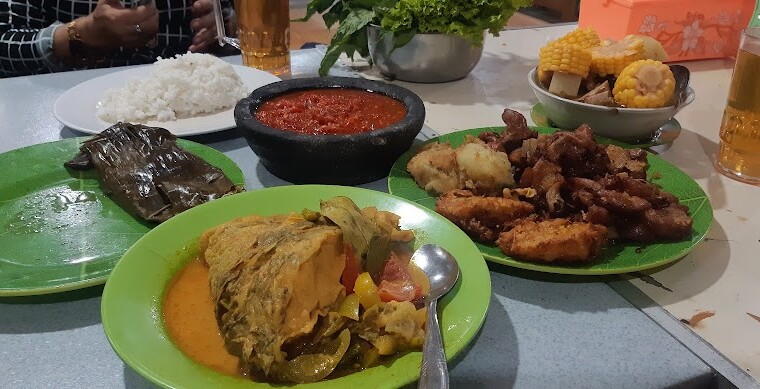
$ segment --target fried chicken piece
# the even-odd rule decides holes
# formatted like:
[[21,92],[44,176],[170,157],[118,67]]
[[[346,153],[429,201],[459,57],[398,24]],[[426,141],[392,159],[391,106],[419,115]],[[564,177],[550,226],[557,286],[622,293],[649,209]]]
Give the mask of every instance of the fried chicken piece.
[[651,203],[639,197],[630,195],[628,193],[611,190],[603,190],[597,193],[596,201],[598,205],[602,206],[612,212],[627,213],[640,213],[652,208]]
[[634,178],[645,179],[648,167],[647,154],[643,149],[631,149],[627,150],[614,145],[606,145],[605,152],[609,160],[607,171],[612,174],[621,173],[625,172]]
[[447,143],[430,143],[422,148],[418,153],[411,158],[407,165],[407,170],[414,178],[418,185],[428,192],[435,193],[442,193],[463,187],[458,172],[458,168],[455,150]]
[[528,216],[534,211],[534,206],[527,202],[499,197],[487,197],[474,195],[471,191],[463,190],[454,190],[441,195],[436,202],[436,211],[454,223],[475,239],[484,242],[494,242],[506,223]]
[[502,114],[502,119],[506,125],[505,130],[500,134],[492,132],[488,132],[480,134],[479,138],[488,144],[492,149],[508,153],[521,146],[525,139],[534,138],[538,136],[538,132],[530,130],[527,124],[526,118],[518,112],[510,109],[505,109]]
[[688,237],[692,229],[693,220],[688,214],[685,206],[678,204],[673,204],[667,207],[658,209],[650,209],[644,212],[643,217],[644,223],[652,232],[657,238],[669,240],[680,240]]
[[587,211],[583,212],[582,215],[581,221],[608,226],[612,224],[611,214],[607,209],[598,205],[592,205],[588,207]]
[[643,179],[630,177],[628,173],[619,173],[614,175],[610,175],[598,181],[606,188],[625,192],[633,196],[639,197],[651,203],[654,208],[662,208],[674,203],[679,203],[678,198],[671,194],[663,190],[659,187]]
[[591,128],[584,124],[572,132],[562,131],[556,132],[550,136],[548,146],[543,154],[543,157],[561,166],[564,174],[568,177],[579,177],[594,178],[606,174],[609,163],[609,159],[603,147],[596,143]]
[[509,161],[515,166],[519,168],[526,168],[534,165],[544,154],[548,146],[550,137],[549,135],[542,134],[535,138],[530,138],[523,141],[522,146],[509,153]]
[[564,201],[561,196],[561,190],[565,180],[560,166],[542,158],[532,167],[525,169],[520,179],[520,186],[533,188],[545,201],[548,208],[551,213],[556,214],[562,211],[564,205]]
[[620,238],[624,241],[647,243],[653,242],[657,239],[653,231],[641,221],[636,219],[630,220],[622,219],[624,220],[617,220],[614,222]]
[[526,260],[542,262],[587,262],[593,259],[600,251],[606,241],[607,227],[595,224],[578,222],[572,223],[565,219],[552,219],[538,222],[528,221],[519,224],[509,231],[500,234],[497,244],[505,254]]

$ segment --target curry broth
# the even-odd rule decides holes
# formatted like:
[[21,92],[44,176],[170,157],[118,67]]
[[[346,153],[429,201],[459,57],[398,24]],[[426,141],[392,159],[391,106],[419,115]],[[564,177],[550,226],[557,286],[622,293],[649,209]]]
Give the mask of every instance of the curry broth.
[[164,298],[163,309],[163,315],[170,338],[188,357],[203,365],[225,374],[235,376],[243,376],[238,367],[239,359],[228,353],[216,321],[214,304],[211,297],[208,279],[209,269],[202,261],[196,258],[183,267],[172,281]]

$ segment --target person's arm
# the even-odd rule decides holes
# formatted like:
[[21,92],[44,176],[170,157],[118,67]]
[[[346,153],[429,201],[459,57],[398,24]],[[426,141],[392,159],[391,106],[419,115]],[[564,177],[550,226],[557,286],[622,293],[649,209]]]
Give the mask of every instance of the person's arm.
[[[41,17],[43,12],[29,3],[14,3],[14,0],[0,0],[0,77],[42,73],[65,70],[74,66],[88,65],[121,47],[143,47],[158,31],[158,13],[154,4],[133,9],[125,9],[119,0],[99,0],[94,11],[90,14],[73,20],[73,25],[56,22],[48,26],[39,28],[27,28],[34,23],[42,24]],[[14,4],[22,8],[14,12],[12,8]],[[72,42],[70,35],[75,37],[76,43]],[[33,11],[41,15],[33,17]]]
[[[13,9],[14,4],[13,0],[0,0],[0,77],[5,77],[48,72],[60,70],[62,65],[55,58],[53,50],[55,32],[60,23],[56,23],[40,28],[31,28],[31,20],[23,20],[20,13]],[[28,4],[16,3],[24,8],[24,14],[41,18],[44,11]]]

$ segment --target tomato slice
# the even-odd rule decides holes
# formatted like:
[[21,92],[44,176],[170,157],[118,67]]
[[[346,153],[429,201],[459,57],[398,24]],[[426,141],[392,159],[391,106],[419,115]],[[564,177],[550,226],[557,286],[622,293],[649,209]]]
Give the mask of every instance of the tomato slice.
[[415,285],[411,280],[406,280],[392,281],[382,280],[379,285],[377,292],[381,301],[385,302],[394,301],[413,301],[420,297],[420,288]]
[[362,272],[361,264],[358,259],[352,246],[347,243],[344,247],[344,254],[346,257],[346,262],[344,271],[341,277],[341,282],[344,286],[346,290],[346,294],[349,295],[354,292],[354,286],[358,277]]
[[395,301],[413,301],[421,296],[421,288],[413,282],[406,265],[393,253],[386,262],[381,275],[381,280],[378,286],[378,294],[382,302]]

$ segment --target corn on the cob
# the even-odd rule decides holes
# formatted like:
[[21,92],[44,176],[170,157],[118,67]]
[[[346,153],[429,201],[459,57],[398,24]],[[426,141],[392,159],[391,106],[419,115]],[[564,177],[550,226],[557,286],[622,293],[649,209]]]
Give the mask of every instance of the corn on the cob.
[[585,49],[588,49],[594,47],[599,46],[601,41],[596,31],[590,27],[578,28],[565,35],[558,39],[559,42],[570,44],[577,45]]
[[588,75],[591,63],[591,55],[588,50],[576,45],[567,44],[557,40],[550,42],[540,49],[539,56],[538,70],[544,72],[548,71],[575,74],[585,78]]
[[661,43],[653,37],[644,35],[626,35],[621,41],[636,39],[640,39],[643,41],[645,48],[645,59],[651,59],[659,61],[666,61],[668,57],[667,53]]
[[590,70],[591,58],[589,51],[577,45],[567,44],[558,40],[551,42],[540,49],[538,69],[539,75],[543,73],[552,72],[551,81],[549,85],[549,92],[562,96],[569,97],[577,96],[579,89],[581,80],[587,76]]
[[622,70],[632,62],[645,58],[645,47],[643,39],[632,38],[609,44],[595,47],[590,49],[591,55],[591,72],[603,77],[609,75],[618,76]]
[[537,73],[538,81],[543,85],[548,88],[550,84],[552,78],[553,72],[549,71],[538,70]]
[[630,108],[657,108],[667,106],[671,101],[675,87],[674,77],[669,67],[661,62],[649,59],[636,61],[625,67],[616,80],[613,90],[614,99],[617,103]]

